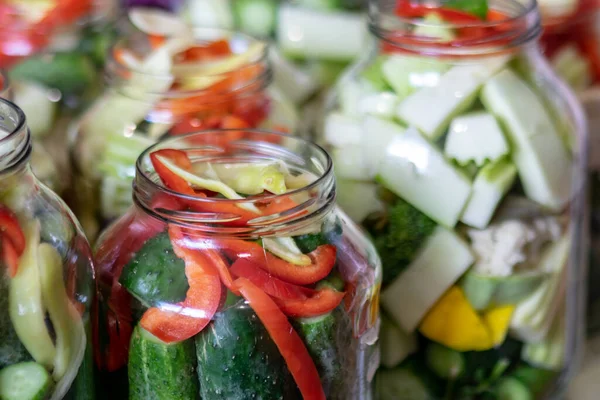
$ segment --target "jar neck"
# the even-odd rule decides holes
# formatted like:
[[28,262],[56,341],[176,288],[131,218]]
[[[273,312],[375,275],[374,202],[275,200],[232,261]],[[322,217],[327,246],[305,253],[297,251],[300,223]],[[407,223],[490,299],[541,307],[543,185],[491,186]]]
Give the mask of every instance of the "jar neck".
[[[198,111],[199,104],[210,107],[229,102],[233,99],[261,95],[272,81],[272,70],[268,58],[268,45],[263,42],[241,33],[209,28],[193,28],[190,38],[168,38],[158,47],[151,46],[151,36],[138,31],[131,33],[125,38],[116,43],[110,51],[105,70],[106,76],[111,87],[127,97],[140,101],[152,102],[157,112],[176,109],[179,114],[193,113]],[[184,60],[188,49],[202,46],[218,40],[227,42],[232,53],[230,58],[211,61],[192,62]]]
[[29,162],[32,147],[30,134],[23,111],[13,103],[6,99],[0,97],[0,181],[7,177],[26,173],[30,173]]
[[[489,0],[486,19],[482,19],[474,15],[444,7],[443,2],[425,3],[416,3],[409,0],[369,0],[369,29],[376,39],[392,51],[420,55],[446,57],[466,57],[489,56],[514,52],[535,41],[541,33],[541,19],[535,0]],[[426,16],[435,14],[441,21],[424,19]],[[445,31],[452,33],[452,39],[438,33]]]
[[[329,215],[335,204],[335,182],[331,160],[326,152],[317,145],[299,138],[265,131],[249,130],[242,139],[230,141],[225,145],[215,145],[223,142],[222,136],[233,130],[213,130],[186,135],[163,141],[145,151],[139,158],[136,165],[136,175],[133,186],[135,205],[145,213],[164,222],[186,227],[204,235],[221,235],[241,237],[287,236],[310,229]],[[165,148],[184,149],[193,163],[268,165],[275,164],[290,173],[296,183],[288,188],[285,194],[276,195],[252,196],[238,200],[209,197],[192,196],[177,192],[164,187],[150,160],[150,153]],[[255,214],[248,220],[248,210]]]

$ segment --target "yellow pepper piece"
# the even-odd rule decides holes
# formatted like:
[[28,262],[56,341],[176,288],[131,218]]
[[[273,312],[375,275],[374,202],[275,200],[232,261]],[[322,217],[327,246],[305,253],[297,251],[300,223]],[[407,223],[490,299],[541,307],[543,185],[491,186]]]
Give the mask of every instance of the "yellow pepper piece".
[[505,305],[492,308],[484,312],[483,318],[491,333],[492,342],[494,346],[501,344],[505,339],[515,307],[514,305]]
[[457,286],[453,286],[443,295],[427,314],[421,323],[420,330],[423,335],[436,342],[458,351],[488,350],[494,346],[491,333],[487,326],[468,301],[461,288]]

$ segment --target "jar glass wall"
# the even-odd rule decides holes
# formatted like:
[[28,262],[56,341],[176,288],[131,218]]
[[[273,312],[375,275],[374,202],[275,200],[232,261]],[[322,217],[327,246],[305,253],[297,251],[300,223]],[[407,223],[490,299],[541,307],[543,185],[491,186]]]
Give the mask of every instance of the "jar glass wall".
[[39,183],[31,171],[29,160],[32,152],[31,139],[23,112],[11,102],[0,98],[0,129],[4,134],[0,142],[0,217],[2,251],[0,274],[0,397],[7,398],[80,399],[94,388],[93,361],[90,331],[90,309],[95,291],[93,267],[90,248],[74,216],[58,196]]
[[321,148],[296,137],[248,130],[243,137],[223,143],[229,131],[206,131],[160,142],[143,153],[138,160],[134,189],[134,206],[100,236],[96,252],[100,297],[99,330],[100,368],[108,382],[123,382],[123,386],[111,385],[111,397],[119,399],[158,397],[200,398],[371,399],[371,381],[377,365],[378,299],[381,271],[377,254],[355,224],[334,206],[335,186],[330,158]]
[[270,85],[272,73],[267,59],[265,43],[240,33],[211,29],[196,29],[165,39],[136,31],[115,45],[106,69],[111,85],[73,127],[71,154],[75,174],[74,193],[76,213],[82,222],[91,241],[100,228],[123,213],[131,203],[131,183],[135,171],[134,166],[137,156],[147,147],[163,136],[178,135],[201,129],[262,127],[294,132],[298,121],[295,109],[277,89]]
[[338,180],[338,204],[370,233],[382,261],[382,364],[376,385],[381,399],[391,399],[411,387],[424,398],[483,399],[495,396],[513,398],[518,392],[533,399],[560,392],[575,363],[583,329],[582,308],[582,272],[586,249],[585,170],[587,140],[584,115],[572,92],[555,76],[535,41],[541,32],[540,17],[534,2],[490,1],[487,8],[451,9],[443,5],[381,0],[370,3],[370,27],[373,42],[370,51],[343,75],[330,99],[328,111],[320,129],[319,141],[332,153]]

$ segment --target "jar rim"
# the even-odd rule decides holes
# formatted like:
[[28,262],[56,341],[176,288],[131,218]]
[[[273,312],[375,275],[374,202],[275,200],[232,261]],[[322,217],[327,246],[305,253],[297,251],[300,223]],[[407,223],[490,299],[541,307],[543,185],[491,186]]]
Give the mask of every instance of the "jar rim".
[[0,173],[4,173],[9,172],[29,159],[31,151],[31,136],[27,124],[26,117],[22,109],[10,100],[0,97],[0,128],[9,133],[0,139]]
[[[185,75],[192,79],[206,79],[216,80],[223,79],[233,72],[254,69],[261,71],[242,85],[229,90],[215,91],[210,91],[205,88],[191,89],[181,88],[170,89],[166,91],[153,91],[146,87],[143,93],[132,93],[128,91],[124,94],[130,97],[137,97],[151,95],[172,99],[185,98],[209,93],[218,100],[219,96],[227,95],[238,92],[246,92],[250,89],[257,90],[262,90],[270,83],[272,76],[272,70],[268,56],[268,45],[265,41],[239,31],[227,29],[210,27],[190,27],[193,34],[191,45],[198,45],[214,40],[224,39],[230,42],[230,46],[240,49],[248,49],[253,45],[257,45],[258,54],[239,67],[230,69],[224,72],[211,73],[201,69],[197,74],[191,73]],[[142,79],[150,79],[164,81],[172,80],[176,87],[178,82],[173,73],[157,73],[143,69],[135,65],[127,65],[125,60],[119,59],[118,55],[122,50],[131,51],[131,46],[128,42],[134,42],[140,36],[147,40],[151,36],[140,31],[135,32],[116,41],[108,51],[105,70],[109,81],[114,80],[120,80],[125,85],[134,77]],[[139,55],[148,56],[152,52],[147,49]],[[169,38],[176,41],[176,38]]]
[[[153,216],[166,222],[183,224],[189,227],[216,232],[247,234],[258,231],[271,230],[292,230],[308,224],[318,216],[325,216],[335,201],[335,181],[333,173],[333,163],[328,153],[320,146],[306,139],[279,132],[259,129],[244,129],[245,137],[238,140],[228,141],[226,147],[210,144],[221,135],[241,131],[233,129],[215,129],[200,131],[163,140],[146,149],[139,157],[136,163],[136,176],[134,180],[134,203]],[[150,160],[150,153],[162,149],[178,149],[187,151],[192,161],[225,159],[252,162],[282,162],[296,171],[309,170],[316,178],[302,187],[293,189],[283,194],[269,194],[255,198],[231,199],[201,197],[184,194],[168,188],[162,185]],[[176,200],[201,205],[205,204],[247,206],[261,204],[265,202],[297,198],[307,194],[306,200],[295,207],[277,214],[259,216],[247,222],[247,227],[227,227],[227,224],[239,220],[242,216],[229,213],[172,210],[153,206],[152,202],[158,195]],[[276,139],[281,143],[275,144]]]
[[[494,18],[487,20],[473,18],[473,20],[463,18],[459,21],[439,23],[428,21],[423,21],[422,17],[397,15],[396,10],[404,6],[411,8],[418,7],[434,13],[443,9],[443,4],[438,0],[433,3],[415,3],[411,0],[371,0],[369,7],[369,26],[371,31],[375,36],[393,46],[408,52],[436,56],[477,56],[503,53],[532,42],[540,36],[542,31],[541,17],[535,0],[526,0],[526,3],[518,0],[490,0],[488,4],[488,11],[494,12]],[[438,28],[450,28],[456,30],[487,30],[488,34],[475,37],[448,41],[436,37],[421,35],[416,35],[411,32],[417,28],[433,29]],[[453,11],[464,16],[469,14],[459,11]],[[448,7],[444,10],[452,11]]]

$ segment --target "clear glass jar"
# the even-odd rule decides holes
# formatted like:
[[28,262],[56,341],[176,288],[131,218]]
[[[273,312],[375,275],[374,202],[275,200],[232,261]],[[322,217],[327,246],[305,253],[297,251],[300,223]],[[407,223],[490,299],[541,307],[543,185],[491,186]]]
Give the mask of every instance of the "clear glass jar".
[[162,141],[144,152],[138,159],[134,184],[134,206],[99,237],[96,254],[100,298],[99,331],[100,367],[107,381],[124,383],[111,386],[111,399],[175,397],[189,399],[243,398],[288,399],[313,399],[371,399],[371,382],[377,365],[378,297],[381,274],[379,260],[371,244],[353,222],[335,207],[335,184],[330,157],[318,146],[297,137],[250,130],[237,140],[221,142],[231,131],[207,131]]
[[433,4],[373,0],[370,7],[371,50],[343,75],[332,95],[318,140],[331,152],[338,180],[338,205],[369,232],[382,260],[382,365],[376,383],[380,399],[390,399],[414,388],[414,398],[475,399],[502,398],[541,398],[546,393],[560,393],[574,366],[582,336],[582,275],[586,258],[585,173],[587,139],[584,114],[573,93],[555,76],[536,43],[541,32],[540,17],[534,1],[524,5],[515,1],[489,1],[489,10],[473,8],[473,14]]
[[[163,46],[151,51],[148,36],[138,30],[116,44],[106,68],[110,81],[110,86],[73,127],[71,154],[75,178],[75,211],[82,223],[89,239],[93,240],[99,230],[126,210],[131,203],[131,182],[135,173],[134,166],[136,158],[143,150],[162,136],[183,134],[202,129],[263,127],[294,132],[297,124],[296,110],[280,92],[270,85],[272,73],[266,56],[267,48],[265,43],[242,34],[209,28],[193,30],[193,34],[184,38],[174,37],[164,42]],[[219,65],[220,58],[212,66],[185,60],[196,49],[222,49],[223,44],[228,54]]]
[[91,250],[74,216],[59,197],[39,182],[32,172],[29,163],[32,150],[30,135],[23,112],[8,100],[0,99],[0,131],[4,132],[0,144],[0,223],[2,250],[0,277],[0,396],[4,398],[77,399],[88,398],[87,393],[94,390],[93,363],[89,312],[95,289]]

